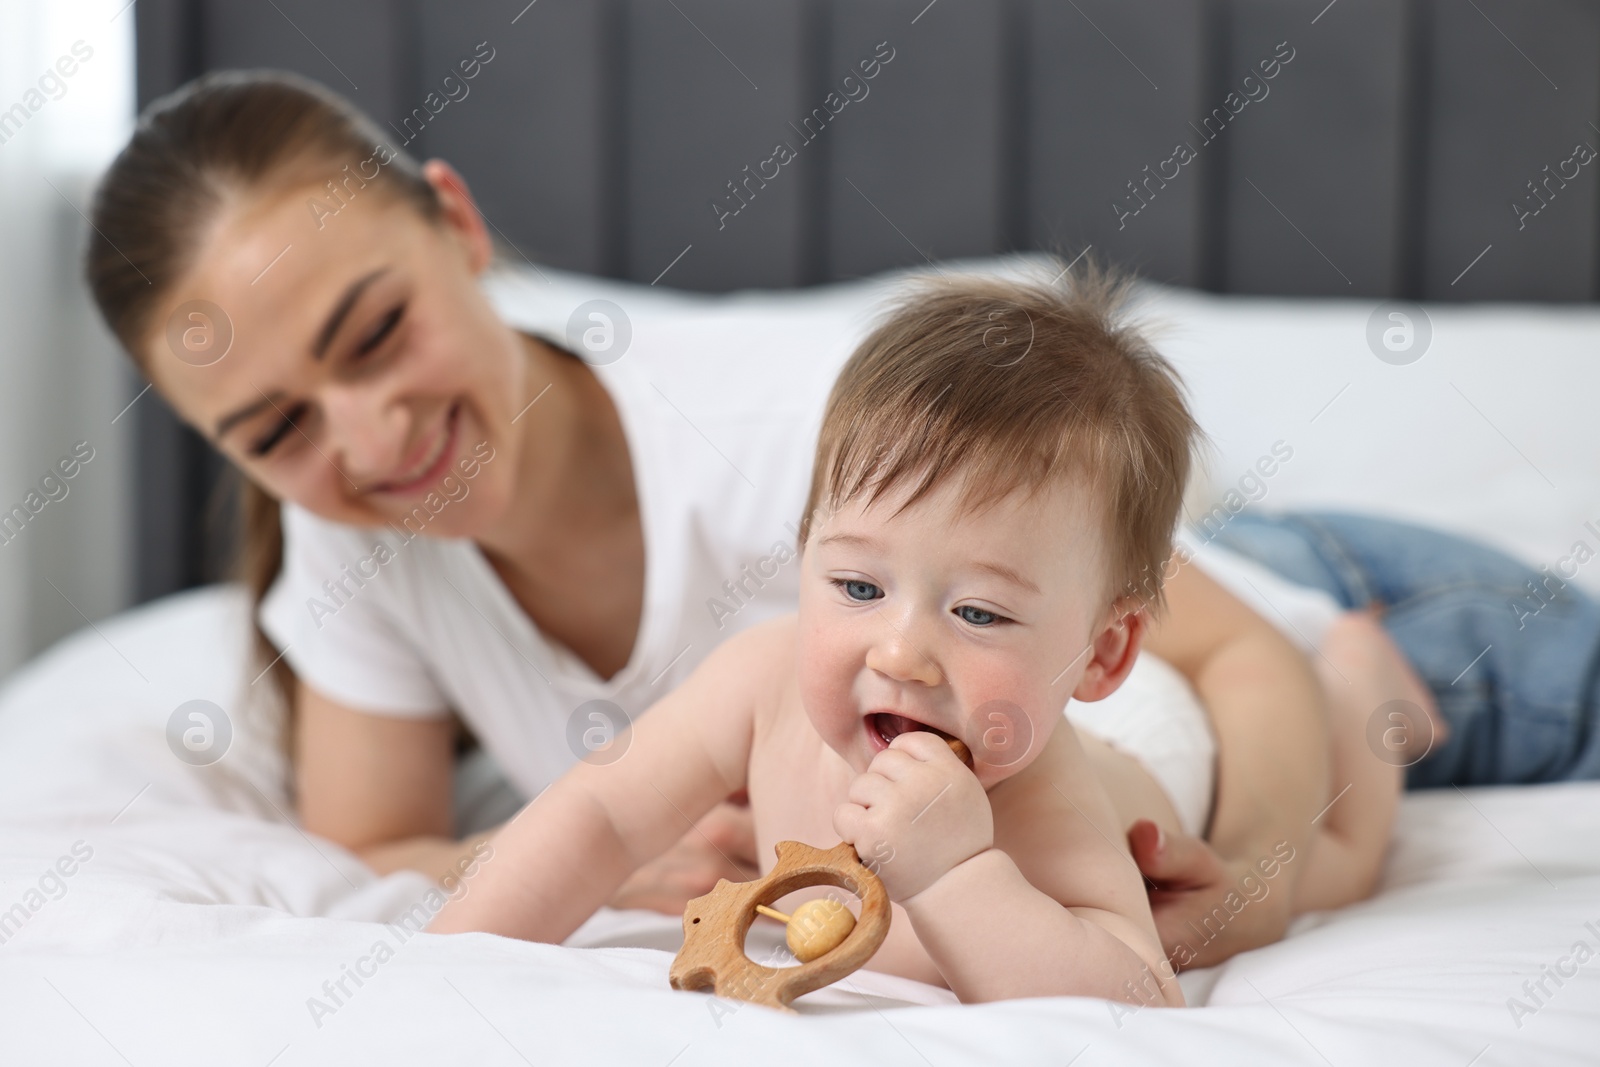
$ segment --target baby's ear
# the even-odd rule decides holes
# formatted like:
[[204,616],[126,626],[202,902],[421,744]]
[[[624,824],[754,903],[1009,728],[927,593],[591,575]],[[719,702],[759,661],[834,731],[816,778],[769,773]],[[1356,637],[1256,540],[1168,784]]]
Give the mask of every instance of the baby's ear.
[[1119,688],[1130,672],[1138,656],[1146,631],[1148,617],[1142,609],[1144,605],[1137,597],[1127,595],[1114,603],[1102,628],[1092,639],[1090,659],[1072,695],[1074,699],[1086,702],[1100,701]]

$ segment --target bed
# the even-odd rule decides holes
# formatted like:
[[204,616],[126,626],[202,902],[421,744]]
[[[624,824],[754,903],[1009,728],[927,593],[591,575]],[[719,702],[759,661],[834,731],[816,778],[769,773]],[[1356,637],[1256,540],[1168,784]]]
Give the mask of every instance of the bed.
[[[679,932],[676,918],[602,911],[564,946],[416,933],[406,919],[429,889],[419,875],[374,876],[345,851],[294,826],[279,743],[280,713],[251,680],[245,599],[237,587],[215,586],[167,598],[78,632],[8,681],[0,709],[0,1061],[89,1064],[528,1063],[712,1064],[787,1063],[1207,1063],[1470,1065],[1596,1063],[1600,1043],[1600,783],[1408,794],[1377,896],[1347,910],[1299,919],[1285,941],[1181,977],[1191,1009],[1117,1012],[1095,999],[1057,998],[961,1007],[944,991],[865,971],[800,1001],[798,1017],[668,989],[666,973]],[[1600,391],[1600,310],[1409,304],[1403,311],[1431,333],[1418,359],[1383,360],[1367,342],[1375,302],[1224,297],[1150,285],[1140,301],[1186,380],[1215,449],[1198,501],[1215,500],[1280,439],[1294,452],[1250,507],[1336,506],[1379,510],[1483,537],[1539,565],[1569,553],[1600,495],[1590,402]],[[201,766],[178,758],[191,701],[210,701],[231,736],[222,759]],[[550,299],[577,302],[611,283],[549,271]],[[747,311],[784,295],[742,296]],[[1574,580],[1600,590],[1600,566]]]

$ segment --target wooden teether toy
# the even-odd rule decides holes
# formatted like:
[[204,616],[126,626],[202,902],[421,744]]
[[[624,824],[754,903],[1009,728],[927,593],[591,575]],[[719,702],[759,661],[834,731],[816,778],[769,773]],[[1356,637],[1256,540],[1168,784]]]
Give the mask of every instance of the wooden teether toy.
[[[777,864],[761,879],[740,883],[719,880],[711,892],[690,901],[684,912],[684,942],[668,973],[672,988],[682,990],[712,989],[713,994],[789,1011],[792,1000],[844,978],[870,959],[888,934],[891,916],[890,901],[879,877],[861,863],[853,845],[841,843],[826,851],[792,840],[776,844]],[[758,911],[787,923],[786,941],[801,965],[779,968],[758,965],[745,954],[744,941]],[[786,916],[769,905],[798,889],[828,884],[848,890],[861,900],[861,916],[858,921],[839,900],[827,898],[808,901]],[[951,750],[971,768],[971,754],[960,740],[948,739]]]
[[[887,937],[891,913],[887,893],[878,877],[860,863],[853,846],[843,843],[825,851],[799,842],[785,841],[776,844],[777,864],[761,879],[740,883],[720,880],[710,893],[690,901],[684,912],[684,942],[669,971],[670,986],[680,990],[710,989],[717,995],[786,1010],[793,999],[842,979],[865,963]],[[817,885],[833,885],[854,893],[861,901],[861,916],[834,945],[796,967],[773,968],[755,963],[744,953],[744,942],[757,910],[795,891]],[[809,937],[801,943],[814,948]]]

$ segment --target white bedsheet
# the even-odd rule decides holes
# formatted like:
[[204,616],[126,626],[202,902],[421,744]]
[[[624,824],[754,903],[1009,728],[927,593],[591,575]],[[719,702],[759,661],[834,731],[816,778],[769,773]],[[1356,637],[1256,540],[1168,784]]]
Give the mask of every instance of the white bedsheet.
[[[95,1064],[516,1063],[737,1064],[790,1062],[985,1063],[1145,1063],[1468,1064],[1595,1063],[1600,1045],[1600,958],[1585,965],[1534,1014],[1515,1019],[1506,1002],[1581,940],[1600,951],[1600,784],[1437,793],[1407,797],[1382,893],[1370,903],[1302,921],[1288,940],[1183,979],[1195,1011],[1145,1011],[1115,1019],[1103,1002],[1065,998],[962,1008],[932,987],[866,972],[802,1000],[803,1020],[667,989],[666,973],[679,922],[642,913],[602,913],[573,939],[576,945],[653,944],[663,948],[549,947],[486,936],[401,935],[391,926],[426,890],[419,876],[375,878],[336,845],[304,835],[287,820],[280,761],[236,693],[245,612],[239,591],[219,588],[174,598],[76,635],[13,681],[0,706],[0,909],[19,903],[78,841],[92,853],[0,948],[0,1062]],[[165,741],[166,720],[177,704],[199,697],[222,705],[240,729],[227,756],[206,768],[175,760]],[[394,953],[338,1001],[323,991],[383,941]]]
[[[288,818],[274,714],[243,696],[244,605],[237,590],[210,590],[169,600],[81,632],[10,680],[0,701],[0,1064],[88,1064],[619,1063],[659,1067],[705,1063],[1108,1063],[1492,1065],[1600,1062],[1600,956],[1534,1002],[1522,987],[1559,965],[1571,969],[1577,942],[1600,954],[1600,784],[1408,795],[1380,893],[1366,904],[1300,921],[1285,941],[1182,979],[1194,1009],[1114,1016],[1105,1003],[1072,997],[959,1007],[943,991],[865,972],[801,1001],[802,1018],[668,990],[666,975],[678,920],[638,913],[601,913],[563,948],[476,935],[404,938],[383,924],[401,917],[427,889],[420,876],[374,877],[341,848],[301,833]],[[1396,511],[1486,537],[1544,563],[1565,551],[1600,501],[1600,473],[1589,407],[1600,392],[1600,314],[1592,310],[1435,309],[1431,354],[1410,368],[1377,363],[1362,339],[1369,304],[1234,301],[1158,292],[1176,327],[1166,345],[1189,379],[1202,420],[1219,443],[1218,486],[1285,437],[1297,454],[1270,483],[1266,506],[1328,504]],[[197,697],[223,706],[236,729],[232,749],[215,766],[191,767],[174,758],[164,735],[173,708]],[[325,992],[382,941],[394,952],[345,997]],[[45,874],[66,856],[75,873],[57,882]]]

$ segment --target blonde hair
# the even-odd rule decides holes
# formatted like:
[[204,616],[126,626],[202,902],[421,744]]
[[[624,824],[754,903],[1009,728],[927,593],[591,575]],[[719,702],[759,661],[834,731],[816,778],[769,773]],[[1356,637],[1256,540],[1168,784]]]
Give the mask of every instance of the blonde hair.
[[1130,281],[1089,266],[1068,279],[1063,269],[1054,282],[985,278],[931,279],[914,285],[848,360],[832,390],[823,422],[799,541],[802,551],[820,511],[831,512],[864,494],[869,505],[885,492],[914,481],[903,510],[954,476],[963,478],[962,508],[976,512],[1018,491],[1031,494],[1064,478],[1080,477],[1100,503],[1107,568],[1106,603],[1138,591],[1154,614],[1164,607],[1161,579],[1201,431],[1186,405],[1180,377],[1123,314]]

